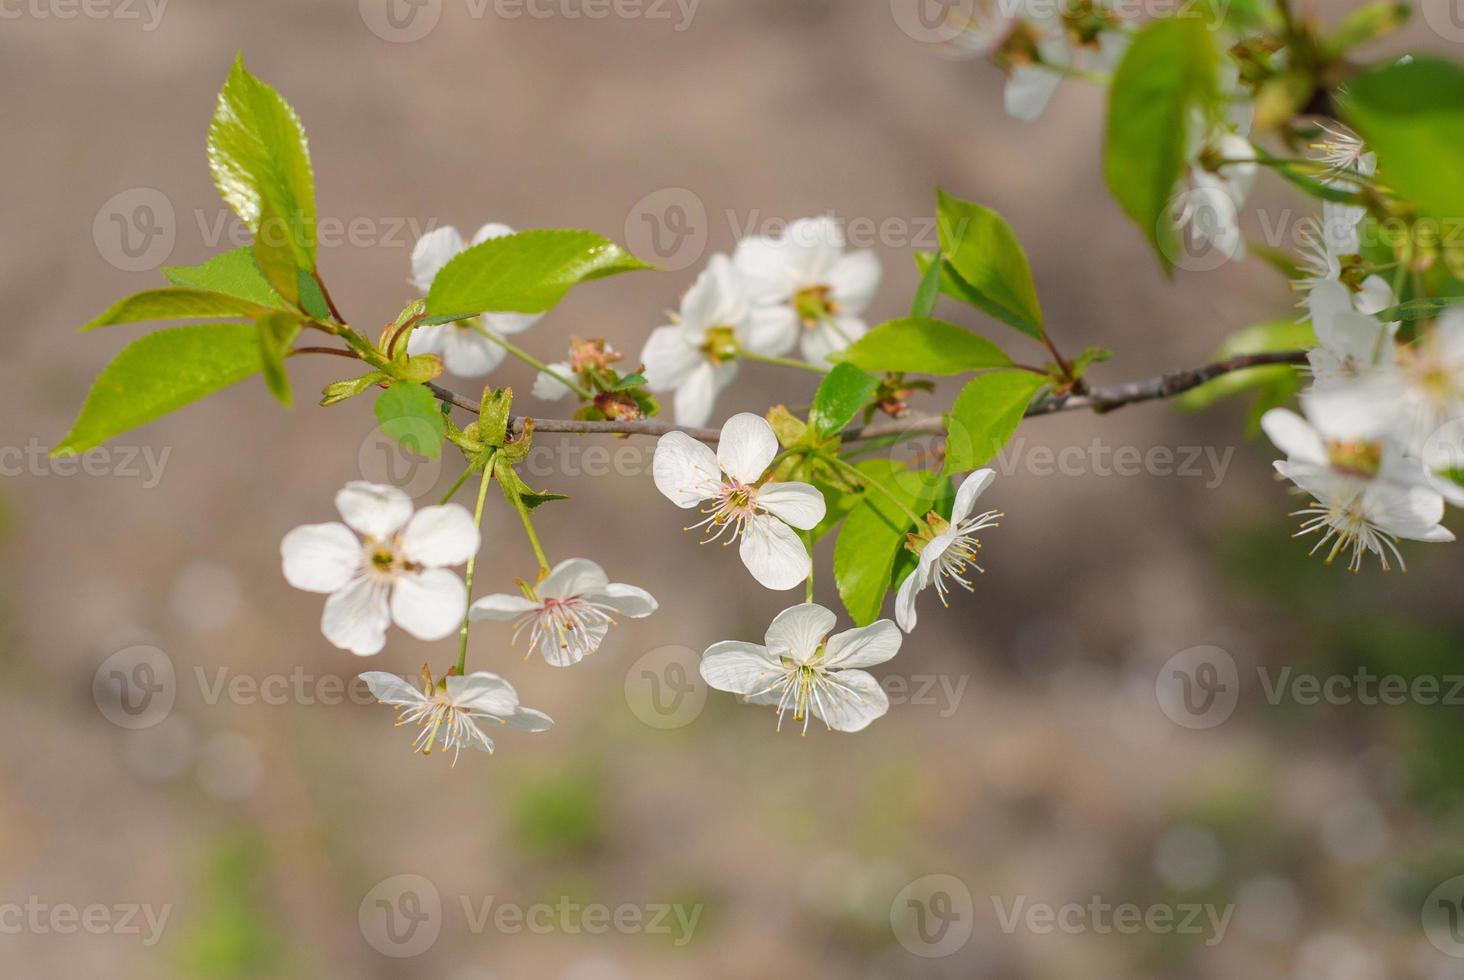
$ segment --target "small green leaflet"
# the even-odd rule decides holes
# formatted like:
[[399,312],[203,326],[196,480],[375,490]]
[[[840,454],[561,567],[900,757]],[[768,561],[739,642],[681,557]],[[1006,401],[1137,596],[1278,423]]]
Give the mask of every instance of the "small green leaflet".
[[141,338],[127,347],[100,373],[71,431],[52,455],[77,454],[246,378],[262,369],[257,328],[252,324],[206,324],[162,329]]
[[137,294],[120,301],[81,328],[85,332],[104,326],[173,319],[228,318],[253,318],[269,313],[269,308],[249,300],[242,299],[226,294],[194,289],[158,289]]
[[978,376],[965,386],[946,419],[948,436],[945,472],[949,474],[975,469],[988,463],[1013,436],[1033,397],[1049,380],[1043,376],[1032,372],[1011,370],[992,372]]
[[300,279],[314,271],[316,252],[316,219],[313,174],[304,128],[294,110],[277,91],[247,72],[241,55],[236,58],[218,99],[207,141],[210,168],[220,194],[255,235],[254,255],[265,278],[284,299],[298,303],[301,297]]
[[625,272],[652,268],[613,243],[592,232],[568,230],[541,230],[521,232],[486,241],[457,255],[437,274],[427,298],[426,311],[430,317],[458,318],[485,312],[543,313],[555,306],[571,287],[581,282]]
[[816,393],[809,414],[809,424],[822,436],[834,436],[851,421],[878,387],[879,381],[850,364],[838,364],[825,376]]
[[382,393],[375,403],[375,414],[383,432],[412,453],[431,458],[437,458],[446,432],[446,424],[439,401],[425,385],[414,382],[395,382]]
[[1457,221],[1464,213],[1464,131],[1464,66],[1433,58],[1418,58],[1365,72],[1349,81],[1342,102],[1343,113],[1385,165],[1387,185],[1432,217]]
[[938,250],[934,255],[934,259],[926,266],[912,303],[910,318],[929,318],[934,311],[941,289],[943,255]]
[[164,267],[161,271],[171,284],[178,287],[224,294],[272,309],[287,310],[291,308],[270,285],[260,271],[252,250],[246,246],[222,253],[197,266]]
[[1450,307],[1464,302],[1464,296],[1447,296],[1443,297],[1430,297],[1413,300],[1388,308],[1376,314],[1376,318],[1385,323],[1391,323],[1395,321],[1413,321],[1421,319],[1429,319],[1437,316]]
[[1167,275],[1177,248],[1177,233],[1171,212],[1174,194],[1182,174],[1194,115],[1212,119],[1219,103],[1218,72],[1220,57],[1212,28],[1203,18],[1177,17],[1152,21],[1140,29],[1114,75],[1109,94],[1104,166],[1106,182],[1125,213],[1137,224],[1156,251]]
[[909,318],[887,322],[875,328],[838,355],[842,361],[872,373],[907,372],[941,376],[958,375],[988,368],[1010,366],[1011,359],[993,343],[974,333],[944,321],[925,318]]
[[[840,596],[856,626],[865,626],[877,619],[891,585],[897,557],[913,527],[911,519],[879,490],[868,489],[858,496],[862,498],[850,511],[839,531],[835,544],[834,573]],[[872,459],[859,464],[859,469],[869,478],[880,482],[915,514],[927,513],[949,482],[935,472],[908,470],[889,459]]]
[[302,329],[302,324],[297,317],[287,313],[271,313],[259,319],[257,323],[263,373],[267,387],[281,403],[288,407],[293,406],[293,399],[284,363],[292,346]]
[[975,203],[958,199],[938,190],[938,231],[942,250],[949,264],[969,291],[967,300],[993,317],[1036,339],[1043,337],[1043,317],[1027,257],[1010,225],[995,211]]

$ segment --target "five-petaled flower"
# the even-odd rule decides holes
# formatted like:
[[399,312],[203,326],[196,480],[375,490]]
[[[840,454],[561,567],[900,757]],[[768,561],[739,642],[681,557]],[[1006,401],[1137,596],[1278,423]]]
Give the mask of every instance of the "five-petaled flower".
[[825,517],[826,507],[822,493],[811,484],[792,482],[761,482],[777,454],[778,442],[770,423],[758,416],[745,412],[731,417],[722,428],[716,452],[680,431],[669,432],[658,441],[653,463],[655,486],[677,506],[687,510],[702,505],[705,519],[685,530],[706,529],[706,544],[731,532],[724,545],[740,538],[740,557],[757,582],[776,592],[794,588],[806,579],[811,569],[811,557],[794,529],[811,530]]
[[399,726],[415,725],[420,729],[413,744],[414,750],[426,755],[438,744],[454,753],[454,766],[463,746],[492,753],[496,745],[478,726],[481,721],[500,728],[531,732],[547,731],[553,724],[552,718],[542,712],[520,706],[517,692],[510,683],[495,674],[483,672],[462,676],[453,673],[435,682],[425,665],[422,674],[423,686],[420,691],[402,677],[386,672],[368,672],[361,675],[376,699],[397,709]]
[[[487,375],[500,365],[506,355],[506,350],[483,331],[501,335],[521,333],[536,324],[542,316],[511,313],[487,313],[446,324],[416,327],[407,346],[411,354],[439,354],[447,371],[458,376],[471,378]],[[468,247],[455,227],[444,226],[427,233],[418,240],[412,253],[413,285],[424,293],[429,291],[436,276],[447,263]],[[471,246],[515,233],[508,225],[489,223],[480,228],[471,241]]]
[[800,348],[805,361],[827,369],[829,355],[849,346],[868,331],[862,315],[874,297],[881,279],[881,265],[872,250],[846,252],[843,230],[832,217],[795,220],[780,237],[750,236],[738,242],[734,259],[753,304],[752,316],[761,333],[784,340],[789,348],[801,332]]
[[514,640],[524,628],[530,629],[529,641],[530,653],[536,648],[549,664],[560,667],[572,666],[597,650],[618,614],[637,619],[652,615],[659,605],[647,591],[631,585],[612,583],[598,564],[585,559],[569,559],[558,564],[543,581],[535,586],[521,583],[525,596],[501,594],[483,597],[470,606],[469,619],[515,621]]
[[705,650],[699,673],[712,688],[742,695],[747,703],[777,706],[779,730],[785,714],[791,709],[794,722],[801,721],[806,734],[810,716],[817,716],[831,729],[846,732],[860,731],[888,711],[889,700],[876,679],[864,669],[890,660],[898,653],[903,637],[894,623],[885,620],[830,636],[838,621],[834,613],[819,605],[808,603],[786,609],[773,620],[766,633],[764,646],[735,640],[720,642]]
[[281,545],[284,576],[290,584],[305,591],[329,594],[322,617],[322,632],[336,646],[362,656],[378,654],[385,645],[387,627],[392,621],[420,640],[440,640],[460,627],[468,603],[464,582],[448,568],[466,562],[479,548],[480,536],[471,514],[458,504],[426,507],[414,514],[412,499],[400,488],[357,481],[350,483],[336,495],[336,505],[344,521],[298,527],[285,536]]
[[975,562],[981,546],[978,535],[982,530],[999,526],[997,519],[1004,515],[994,510],[972,515],[976,500],[993,481],[996,475],[992,469],[983,469],[969,474],[958,490],[949,522],[933,513],[926,518],[927,531],[910,535],[909,548],[918,554],[917,566],[900,586],[896,599],[896,623],[907,633],[913,631],[917,622],[916,599],[920,593],[934,583],[943,604],[948,605],[948,578],[971,592],[975,588],[967,575],[970,568],[985,571]]

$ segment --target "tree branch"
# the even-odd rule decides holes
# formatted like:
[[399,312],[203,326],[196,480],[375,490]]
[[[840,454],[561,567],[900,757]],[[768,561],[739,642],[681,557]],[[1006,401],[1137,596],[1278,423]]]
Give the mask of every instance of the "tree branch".
[[[1075,393],[1044,399],[1029,407],[1026,418],[1084,409],[1103,414],[1131,404],[1174,397],[1224,375],[1249,368],[1271,365],[1298,365],[1306,362],[1307,351],[1296,350],[1238,356],[1196,368],[1174,372],[1146,379],[1106,386],[1090,386],[1085,393]],[[637,435],[658,437],[672,431],[680,431],[700,441],[714,443],[721,437],[718,429],[679,426],[671,422],[650,419],[631,421],[587,421],[532,418],[537,433]],[[859,441],[889,436],[943,432],[944,418],[932,417],[911,423],[891,422],[850,428],[843,433],[844,441]],[[427,387],[442,401],[472,413],[478,412],[478,403],[430,382]],[[511,421],[516,431],[521,430],[526,417],[517,416]]]

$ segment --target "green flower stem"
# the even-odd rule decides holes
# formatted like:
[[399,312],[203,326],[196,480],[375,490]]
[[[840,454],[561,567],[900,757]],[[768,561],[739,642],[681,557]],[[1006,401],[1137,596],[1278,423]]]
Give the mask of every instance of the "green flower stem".
[[758,354],[744,350],[740,350],[737,357],[749,361],[790,368],[817,373],[821,375],[827,373],[824,369],[810,363],[789,358]]
[[[488,487],[493,478],[496,461],[496,455],[488,457],[485,463],[476,502],[474,518],[476,528],[481,528]],[[465,668],[470,621],[469,614],[465,612],[460,632],[458,656],[456,664],[456,670],[459,675],[465,674]],[[473,583],[476,561],[476,553],[468,559],[465,570],[465,581],[467,594],[471,605]],[[470,472],[471,467],[458,482],[459,487]]]
[[469,466],[454,483],[441,500],[439,504],[444,505],[450,502],[472,473],[473,469]]
[[820,458],[843,471],[867,488],[875,489],[887,498],[915,524],[920,525],[923,519],[882,483],[869,476],[861,470],[834,454],[822,453]]
[[505,481],[499,481],[505,494],[518,512],[539,566],[540,580],[550,572],[550,565],[533,524],[529,508],[523,501],[521,495]]
[[471,324],[471,329],[503,348],[509,354],[557,380],[573,391],[582,399],[591,400],[595,397],[594,393],[584,387],[574,380],[565,376],[551,368],[545,363],[487,328],[479,319],[474,318]]

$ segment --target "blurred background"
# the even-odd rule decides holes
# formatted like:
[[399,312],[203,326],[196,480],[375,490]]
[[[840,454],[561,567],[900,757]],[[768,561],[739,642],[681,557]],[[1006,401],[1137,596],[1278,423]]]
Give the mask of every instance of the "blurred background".
[[[558,723],[548,735],[504,734],[496,756],[420,758],[353,677],[361,668],[441,673],[453,652],[394,633],[383,655],[360,662],[322,640],[319,598],[290,589],[279,574],[279,539],[294,526],[335,519],[331,496],[349,479],[395,482],[430,503],[458,476],[451,464],[405,456],[377,431],[367,398],[319,411],[308,395],[341,375],[337,361],[290,363],[301,406],[287,413],[250,381],[70,463],[47,460],[99,369],[145,326],[74,333],[115,298],[161,283],[159,266],[195,263],[247,239],[210,184],[203,144],[215,96],[236,49],[298,108],[310,134],[322,221],[321,268],[346,316],[372,334],[414,296],[407,282],[412,241],[433,226],[591,227],[669,269],[583,286],[521,342],[552,361],[572,336],[603,337],[633,356],[712,253],[798,217],[832,212],[884,260],[885,279],[870,322],[902,314],[917,283],[911,250],[931,247],[934,185],[1000,209],[1026,244],[1053,334],[1069,353],[1099,343],[1117,353],[1093,377],[1115,382],[1202,363],[1230,331],[1291,312],[1286,283],[1257,261],[1163,279],[1146,244],[1108,197],[1100,173],[1103,92],[1068,82],[1036,125],[1005,117],[997,68],[951,58],[898,0],[702,0],[701,4],[488,0],[305,2],[298,0],[29,0],[2,8],[0,95],[8,138],[0,187],[7,348],[0,362],[0,712],[0,972],[17,977],[853,978],[1440,978],[1464,976],[1464,839],[1459,549],[1408,547],[1409,573],[1351,575],[1305,558],[1267,445],[1247,439],[1241,402],[1193,417],[1162,404],[1030,420],[1001,459],[989,500],[1008,517],[986,540],[979,588],[944,611],[927,595],[919,629],[881,674],[892,711],[863,734],[774,732],[774,715],[702,686],[698,652],[721,638],[758,639],[785,598],[754,587],[733,554],[699,546],[649,480],[651,441],[539,439],[530,482],[574,497],[540,512],[550,557],[587,556],[661,598],[659,614],[619,625],[596,656],[570,671],[525,658],[496,623],[473,629],[469,666],[501,672]],[[490,501],[478,591],[508,592],[533,561],[510,510]],[[803,374],[752,365],[718,405],[719,415],[810,398]],[[1267,176],[1243,217],[1250,234],[1289,248],[1307,205]],[[1430,16],[1378,52],[1449,49]],[[966,309],[942,312],[1018,350],[1024,339]],[[528,410],[529,370],[511,361],[491,379],[517,387]],[[818,598],[839,608],[823,553]],[[915,403],[934,413],[953,391]]]

